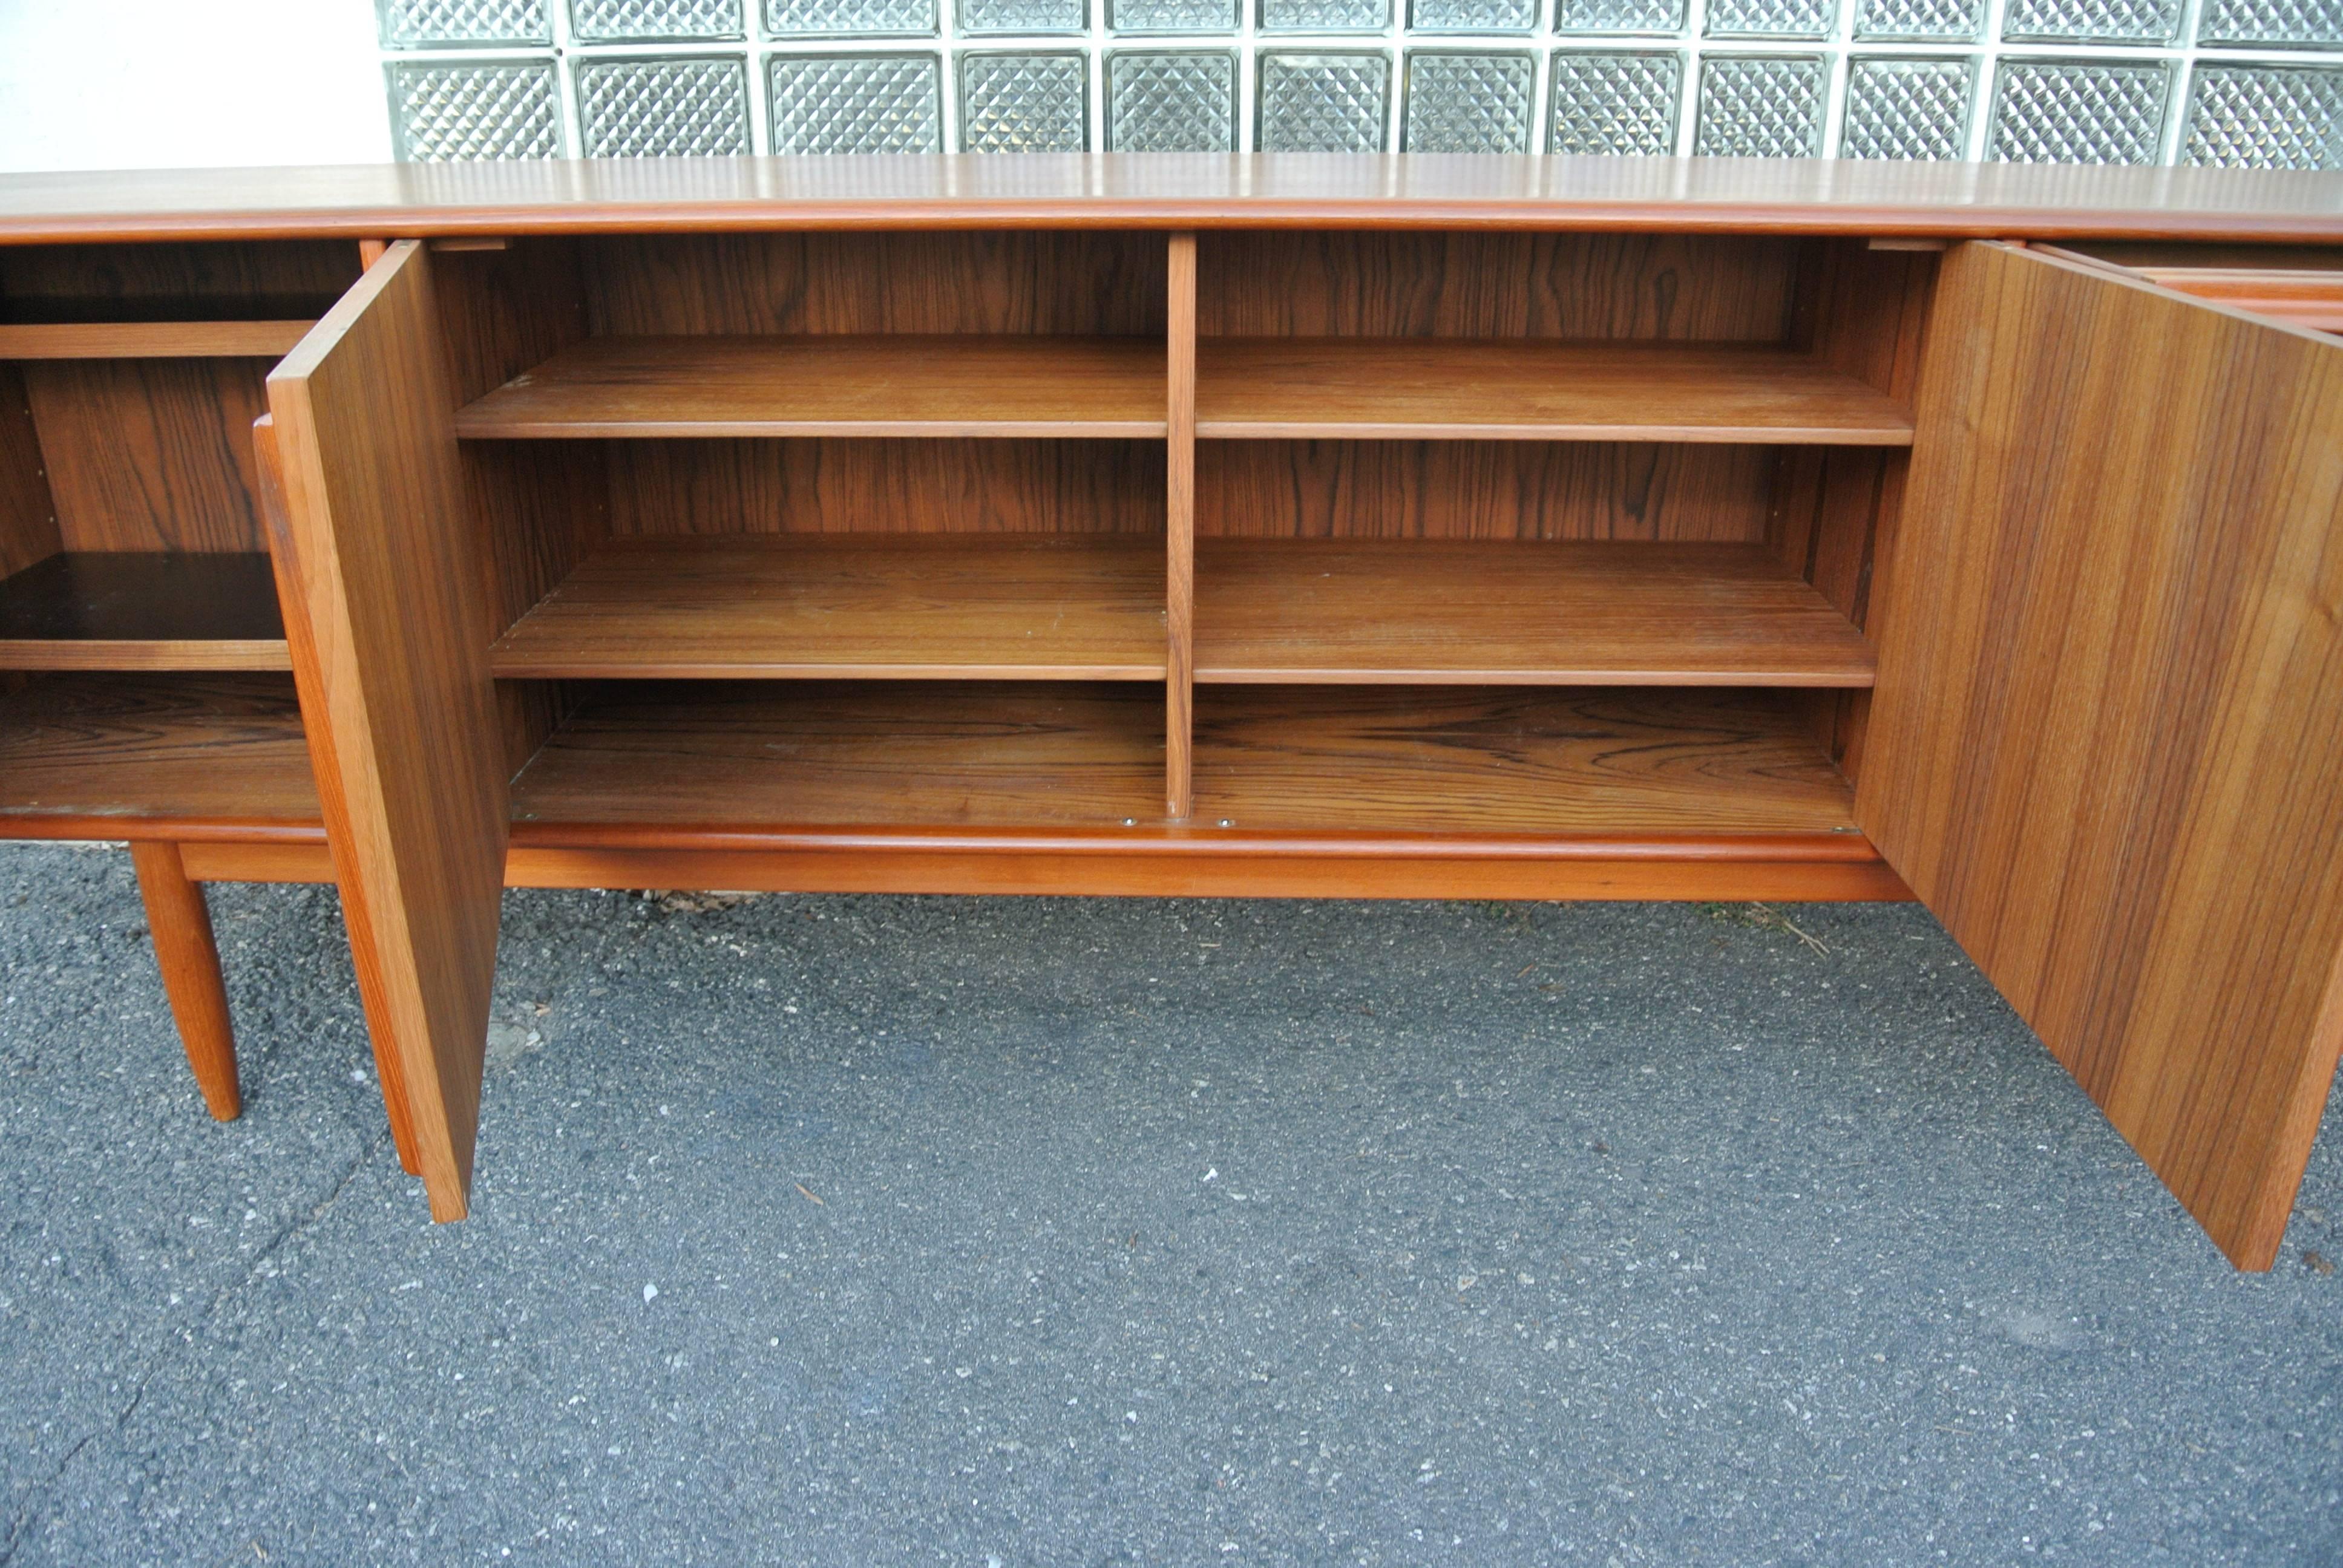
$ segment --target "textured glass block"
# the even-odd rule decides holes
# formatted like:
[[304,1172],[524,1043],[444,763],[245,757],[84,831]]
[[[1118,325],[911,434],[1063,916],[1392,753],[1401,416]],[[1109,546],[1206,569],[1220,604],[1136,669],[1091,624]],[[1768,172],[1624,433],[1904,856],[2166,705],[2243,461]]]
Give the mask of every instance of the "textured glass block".
[[746,7],[742,0],[570,0],[571,32],[574,39],[586,43],[647,42],[683,39],[738,39],[746,37]]
[[2197,35],[2200,43],[2208,45],[2343,48],[2343,0],[2204,0]]
[[740,57],[623,59],[604,56],[581,58],[576,65],[576,91],[583,150],[587,156],[692,156],[747,154],[749,150],[746,63]]
[[1685,0],[1556,0],[1554,28],[1559,33],[1609,35],[1671,35],[1682,31],[1685,22]]
[[1109,149],[1126,152],[1225,151],[1235,150],[1237,56],[1229,53],[1114,53],[1108,56]]
[[1088,59],[1083,54],[970,54],[960,59],[960,148],[966,152],[1082,152],[1088,145]]
[[2183,158],[2192,165],[2328,171],[2343,170],[2343,69],[2200,65],[2196,75]]
[[776,37],[930,35],[938,31],[937,0],[764,0],[764,25],[767,35]]
[[960,31],[968,34],[1015,34],[1019,35],[1082,33],[1088,26],[1088,0],[956,0]]
[[1405,61],[1402,150],[1432,153],[1523,153],[1529,150],[1534,116],[1535,63],[1527,54],[1470,54],[1425,51],[1410,53]]
[[1414,31],[1423,33],[1500,34],[1534,31],[1539,22],[1540,0],[1411,0],[1410,26]]
[[1233,33],[1241,24],[1241,0],[1109,0],[1108,15],[1111,31],[1125,34]]
[[2173,40],[2181,18],[2183,0],[2008,0],[2002,36],[2009,41],[2113,44],[2163,44]]
[[1553,58],[1548,150],[1557,154],[1627,155],[1666,155],[1674,152],[1684,69],[1682,56],[1674,54],[1558,53]]
[[940,60],[932,55],[774,56],[769,73],[772,149],[776,154],[853,153],[934,153],[941,151]]
[[1986,18],[1986,0],[1860,0],[1855,27],[1855,37],[1865,41],[1971,41],[1982,33]]
[[376,0],[379,39],[385,48],[476,47],[485,45],[548,45],[552,41],[547,0]]
[[1998,71],[1989,157],[1999,161],[2081,164],[2152,164],[2157,162],[2170,79],[2168,67],[2161,64],[2064,61],[2005,61]]
[[1388,26],[1392,18],[1391,0],[1260,0],[1258,29],[1265,33],[1315,33],[1353,31],[1381,31]]
[[1291,54],[1263,53],[1259,58],[1257,147],[1262,151],[1336,151],[1381,152],[1385,148],[1391,70],[1389,57],[1381,55],[1326,53]]
[[1826,63],[1816,57],[1710,56],[1703,60],[1694,150],[1704,156],[1799,157],[1817,156],[1821,146],[1822,117],[1828,76]]
[[387,66],[395,156],[402,161],[469,161],[558,156],[565,151],[562,116],[555,66],[548,61],[400,62]]
[[1851,64],[1839,153],[1852,158],[1956,160],[1965,156],[1975,79],[1974,63],[1966,59],[1909,60],[1861,58]]
[[1704,26],[1705,36],[1723,38],[1777,38],[1818,39],[1828,35],[1835,13],[1837,0],[1711,0]]

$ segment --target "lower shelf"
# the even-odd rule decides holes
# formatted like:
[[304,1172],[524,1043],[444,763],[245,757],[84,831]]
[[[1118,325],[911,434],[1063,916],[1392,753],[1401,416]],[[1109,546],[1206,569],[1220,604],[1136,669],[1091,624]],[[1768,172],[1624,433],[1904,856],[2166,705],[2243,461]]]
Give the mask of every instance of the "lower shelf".
[[290,670],[271,561],[265,552],[209,553],[70,551],[55,554],[0,581],[0,669]]

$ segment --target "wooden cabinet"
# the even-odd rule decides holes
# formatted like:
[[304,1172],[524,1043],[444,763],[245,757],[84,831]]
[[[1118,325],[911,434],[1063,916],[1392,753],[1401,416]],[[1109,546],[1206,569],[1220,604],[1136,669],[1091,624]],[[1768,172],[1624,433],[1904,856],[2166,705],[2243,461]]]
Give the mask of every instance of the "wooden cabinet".
[[[434,172],[435,192],[370,209],[372,171],[352,171],[338,206],[300,180],[271,233],[397,235],[271,372],[256,474],[287,622],[261,666],[218,661],[266,594],[184,574],[100,626],[60,620],[86,567],[35,542],[1,588],[81,672],[102,642],[182,647],[186,687],[105,689],[134,720],[101,733],[53,718],[88,693],[47,676],[0,707],[0,809],[10,829],[59,806],[42,769],[84,765],[73,829],[195,789],[247,829],[171,838],[184,875],[337,879],[402,1153],[443,1219],[466,1210],[499,890],[508,885],[1375,897],[1897,899],[1926,901],[2241,1266],[2273,1258],[2343,1038],[2343,344],[2317,331],[2325,244],[2343,241],[2343,181],[2136,171],[1876,169],[1799,164],[1754,195],[1701,162],[1622,165],[1616,183],[1547,160],[1007,160],[741,162],[742,196],[660,192],[654,167]],[[158,256],[217,216],[147,206]]]

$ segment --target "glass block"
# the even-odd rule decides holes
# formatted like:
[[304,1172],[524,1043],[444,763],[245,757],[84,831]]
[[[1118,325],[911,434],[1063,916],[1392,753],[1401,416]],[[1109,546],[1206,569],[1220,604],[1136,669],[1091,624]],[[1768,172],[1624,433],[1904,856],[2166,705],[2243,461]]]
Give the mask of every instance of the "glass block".
[[1704,26],[1705,36],[1722,38],[1770,38],[1820,39],[1829,35],[1836,9],[1836,0],[1711,0]]
[[1392,0],[1260,0],[1258,30],[1264,33],[1314,33],[1355,31],[1383,31],[1392,20]]
[[970,54],[960,59],[960,149],[965,152],[1081,152],[1088,149],[1088,59],[1082,53],[1055,54]]
[[2283,46],[2330,49],[2343,47],[2343,0],[2204,0],[2197,35],[2200,44],[2215,45]]
[[2168,44],[2177,33],[2184,0],[2008,0],[2002,36],[2008,41],[2110,44]]
[[1684,69],[1682,55],[1674,54],[1558,53],[1553,57],[1548,150],[1555,154],[1665,155],[1674,152]]
[[746,7],[741,0],[570,0],[571,35],[580,43],[624,43],[691,39],[739,40],[746,36]]
[[958,0],[957,16],[962,34],[1013,34],[1020,35],[1081,33],[1088,28],[1088,0]]
[[1332,151],[1382,152],[1385,147],[1392,62],[1384,55],[1360,53],[1263,53],[1259,59],[1256,146],[1261,151]]
[[1232,53],[1117,53],[1108,55],[1109,150],[1131,152],[1233,151],[1235,146],[1237,61]]
[[777,154],[852,153],[934,153],[941,151],[940,60],[933,55],[774,55],[769,69],[772,150]]
[[1240,0],[1108,0],[1109,29],[1121,34],[1230,33],[1241,26]]
[[1828,75],[1825,61],[1815,56],[1711,56],[1703,60],[1694,150],[1702,156],[1799,157],[1818,156],[1821,145],[1822,119]]
[[376,0],[379,40],[385,48],[477,47],[485,45],[550,45],[550,20],[546,0]]
[[1997,75],[1989,157],[1999,161],[2081,164],[2156,164],[2171,75],[2165,64],[2070,61],[2004,61]]
[[774,37],[932,35],[938,32],[937,0],[764,0],[764,27],[767,35]]
[[1851,64],[1839,156],[1853,158],[1956,160],[1965,156],[1975,83],[1975,65],[1969,59],[1865,59]]
[[1421,51],[1406,56],[1402,150],[1432,153],[1527,153],[1534,119],[1535,62],[1528,54],[1473,54]]
[[478,61],[396,62],[387,68],[395,155],[400,161],[472,161],[558,156],[565,151],[563,122],[555,65],[549,61]]
[[1413,32],[1492,34],[1534,32],[1539,22],[1540,0],[1411,0],[1410,25]]
[[1554,28],[1557,33],[1607,35],[1672,35],[1681,32],[1685,24],[1685,0],[1556,0]]
[[2343,70],[2271,66],[2199,66],[2196,74],[2183,158],[2193,165],[2323,171],[2343,170]]
[[1986,18],[1986,0],[1861,0],[1855,25],[1855,37],[1865,41],[1972,41],[1982,34]]
[[746,61],[740,57],[623,59],[600,56],[579,59],[576,67],[576,88],[582,146],[587,156],[694,156],[746,154],[749,151]]

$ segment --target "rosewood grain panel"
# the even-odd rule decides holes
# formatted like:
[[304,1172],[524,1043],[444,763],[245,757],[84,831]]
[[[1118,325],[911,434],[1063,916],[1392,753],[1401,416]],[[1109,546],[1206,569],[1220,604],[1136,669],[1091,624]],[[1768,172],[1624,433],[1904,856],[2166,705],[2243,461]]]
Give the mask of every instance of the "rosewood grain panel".
[[1660,233],[1634,235],[1254,231],[1208,236],[1200,254],[1199,330],[1207,337],[1402,337],[1782,342],[1789,327],[1797,253],[1795,242],[1764,236],[1713,236]]
[[2208,308],[2107,273],[2006,247],[1970,245],[1946,258],[1925,376],[1910,489],[1878,619],[1880,668],[1856,816],[1905,878],[2231,1258],[2265,1269],[2275,1257],[2343,1039],[2343,345]]
[[62,549],[62,541],[28,397],[16,366],[0,363],[0,576],[13,575]]
[[0,837],[173,839],[200,831],[317,823],[319,810],[292,682],[281,674],[74,674],[45,675],[0,694]]
[[1195,678],[1211,683],[1322,682],[1389,684],[1861,687],[1871,683],[1874,658],[1862,635],[1810,585],[1787,572],[1764,545],[1209,539],[1199,552]]
[[264,548],[249,431],[265,406],[265,360],[151,359],[29,362],[19,365],[37,429],[64,549],[253,552]]
[[282,239],[266,242],[133,245],[75,244],[0,249],[0,324],[228,322],[276,319],[314,321],[359,275],[357,258],[347,243],[318,239]]
[[1811,357],[1762,346],[1321,337],[1317,338],[1205,338],[1199,346],[1198,435],[1207,438],[1413,438],[1722,442],[1908,447],[1913,430],[1908,407]]
[[1574,442],[1211,441],[1198,448],[1198,529],[1201,536],[1739,541],[1765,538],[1778,452],[1760,446]]
[[496,674],[508,678],[722,678],[1156,679],[1164,674],[1165,623],[1160,546],[1143,537],[1103,535],[925,536],[916,538],[861,534],[637,538],[611,541],[498,639],[491,658]]
[[1164,530],[1165,448],[1156,442],[1013,439],[920,440],[845,439],[611,442],[606,446],[611,531],[614,536],[822,532],[948,533],[1112,532],[1159,534]]
[[824,436],[1160,437],[1163,433],[1163,350],[1160,340],[1136,338],[962,337],[637,337],[588,339],[463,408],[456,426],[469,439]]
[[1048,232],[746,234],[700,237],[650,234],[594,241],[588,269],[591,328],[596,336],[739,335],[1001,334],[1155,337],[1164,329],[1164,242],[1157,235]]
[[303,701],[310,724],[331,737],[327,755],[340,777],[325,799],[356,959],[382,1010],[368,1022],[397,1053],[417,1155],[435,1219],[460,1218],[468,1202],[506,837],[506,768],[487,649],[495,633],[478,521],[471,515],[451,425],[459,399],[448,378],[430,260],[419,244],[403,240],[370,270],[268,381],[303,608],[316,659],[315,691]]

